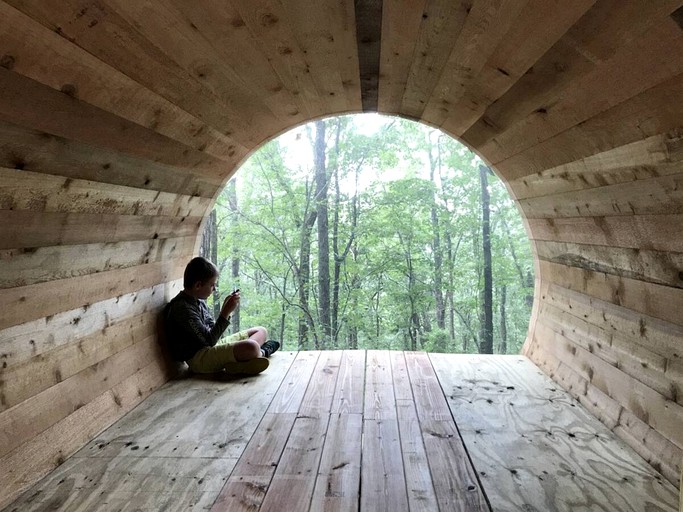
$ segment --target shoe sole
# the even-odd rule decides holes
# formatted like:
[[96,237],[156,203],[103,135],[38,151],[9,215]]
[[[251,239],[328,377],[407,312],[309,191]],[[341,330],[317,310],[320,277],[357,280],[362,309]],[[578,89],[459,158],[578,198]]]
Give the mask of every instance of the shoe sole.
[[225,369],[226,373],[235,374],[246,374],[253,375],[261,373],[268,368],[269,364],[268,359],[261,357],[247,361],[230,363],[226,364]]

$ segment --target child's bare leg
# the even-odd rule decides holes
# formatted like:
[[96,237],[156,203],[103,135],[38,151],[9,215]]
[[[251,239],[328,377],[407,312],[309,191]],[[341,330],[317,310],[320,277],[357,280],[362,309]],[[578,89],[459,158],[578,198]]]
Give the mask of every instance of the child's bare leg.
[[263,327],[254,327],[247,330],[248,339],[236,342],[233,346],[233,351],[235,359],[239,362],[247,361],[262,356],[262,353],[260,347],[267,341],[267,330]]

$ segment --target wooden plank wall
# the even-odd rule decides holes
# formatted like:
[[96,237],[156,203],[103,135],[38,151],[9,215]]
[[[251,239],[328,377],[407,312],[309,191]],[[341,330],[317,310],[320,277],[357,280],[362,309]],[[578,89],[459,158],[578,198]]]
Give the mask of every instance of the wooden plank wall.
[[[505,180],[524,215],[537,258],[537,297],[525,353],[677,486],[683,453],[683,294],[683,132],[683,30],[672,14],[681,2],[577,2],[559,18],[554,10],[531,1],[518,15],[518,23],[494,50],[475,54],[487,62],[470,61],[481,71],[468,79],[482,87],[467,89],[460,66],[447,62],[422,117],[463,140],[482,154]],[[526,19],[549,22],[514,48]],[[476,48],[491,48],[485,37]],[[490,23],[504,23],[494,16]]]

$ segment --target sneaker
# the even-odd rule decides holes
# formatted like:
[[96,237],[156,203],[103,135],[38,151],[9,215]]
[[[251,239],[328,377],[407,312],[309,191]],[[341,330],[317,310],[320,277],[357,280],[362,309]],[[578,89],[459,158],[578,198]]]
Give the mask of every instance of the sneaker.
[[227,363],[224,368],[227,374],[245,374],[254,375],[262,372],[269,367],[269,361],[263,357],[259,357],[245,362],[239,362]]
[[280,348],[280,344],[278,341],[272,340],[268,340],[261,346],[261,350],[262,350],[266,358],[269,357]]

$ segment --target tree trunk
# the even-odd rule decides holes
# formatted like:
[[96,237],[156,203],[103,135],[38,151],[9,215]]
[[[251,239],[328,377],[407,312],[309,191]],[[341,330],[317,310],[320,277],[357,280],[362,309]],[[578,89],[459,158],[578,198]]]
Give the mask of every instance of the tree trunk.
[[500,308],[500,337],[499,348],[498,352],[501,354],[507,354],[507,339],[506,298],[506,285],[501,285]]
[[320,349],[324,349],[328,344],[331,338],[330,290],[329,247],[328,193],[328,180],[325,157],[326,149],[326,126],[324,121],[315,121],[316,130],[314,148],[314,160],[316,191],[315,195],[317,215],[318,249],[318,291],[319,319],[322,333],[322,337]]
[[485,354],[493,354],[493,318],[492,273],[491,239],[490,226],[490,198],[488,190],[488,183],[487,176],[490,171],[486,166],[480,165],[479,169],[480,173],[481,192],[482,202],[482,241],[484,264],[484,283],[482,307],[482,319],[479,352]]
[[[214,207],[209,216],[203,232],[201,245],[200,248],[200,256],[201,256],[218,266],[217,257],[217,226],[216,211]],[[217,282],[215,290],[213,292],[213,311],[214,317],[217,317],[220,313],[221,306],[219,288],[219,282]]]
[[[239,221],[238,204],[236,189],[236,179],[233,179],[228,182],[227,188],[228,206],[231,213],[232,232],[236,232]],[[240,286],[240,264],[239,245],[236,237],[232,237],[231,244],[232,244],[231,251],[232,255],[231,266],[231,272],[233,287],[237,290]],[[240,332],[240,308],[238,307],[232,314],[231,324],[233,333]]]
[[431,198],[431,220],[433,241],[432,242],[434,285],[434,289],[436,308],[436,316],[437,326],[441,329],[445,329],[445,309],[442,285],[442,259],[440,230],[437,206],[437,197],[436,192],[437,184],[435,178],[436,165],[440,165],[440,151],[439,142],[440,138],[437,137],[437,159],[435,159],[430,148],[428,152],[430,164],[430,179],[434,186]]
[[[311,324],[311,317],[308,303],[310,279],[310,265],[311,233],[316,217],[316,210],[314,209],[306,214],[303,222],[301,226],[300,239],[300,254],[297,274],[299,302],[300,309],[298,334],[299,342],[299,350],[305,350],[308,348],[308,340],[309,328]],[[318,348],[316,338],[316,349]]]

